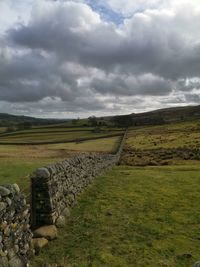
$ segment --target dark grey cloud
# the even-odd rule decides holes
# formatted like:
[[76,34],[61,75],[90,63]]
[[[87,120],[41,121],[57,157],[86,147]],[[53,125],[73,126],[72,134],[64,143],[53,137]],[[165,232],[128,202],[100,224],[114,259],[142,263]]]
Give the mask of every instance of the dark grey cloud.
[[[8,30],[0,40],[0,102],[7,101],[18,107],[31,113],[40,106],[42,110],[49,112],[56,109],[61,113],[65,111],[83,113],[88,111],[111,112],[118,110],[126,112],[125,101],[131,100],[134,105],[134,99],[147,99],[156,98],[160,104],[173,103],[200,103],[199,98],[191,97],[199,94],[200,86],[200,11],[195,9],[192,5],[188,4],[187,8],[176,6],[172,9],[152,10],[145,10],[141,13],[134,13],[120,25],[105,21],[86,4],[69,1],[40,1],[32,11],[32,16],[27,22],[16,25]],[[147,108],[152,101],[145,100]],[[120,102],[116,104],[116,97],[120,97]],[[152,108],[158,108],[159,104],[155,104]]]
[[90,86],[100,93],[120,95],[122,96],[129,95],[129,96],[136,95],[155,95],[153,96],[160,95],[165,95],[172,91],[172,84],[171,82],[160,77],[153,76],[152,74],[144,74],[146,75],[136,76],[125,76],[113,75],[106,77],[101,78],[103,79],[96,79],[94,78]]
[[[199,76],[200,62],[200,36],[192,36],[189,31],[185,36],[185,27],[188,23],[188,19],[184,19],[181,15],[182,10],[178,11],[176,15],[164,12],[161,14],[146,11],[144,14],[136,14],[130,19],[120,28],[110,23],[106,23],[99,20],[98,16],[84,5],[69,2],[63,6],[59,5],[52,11],[47,12],[41,16],[32,19],[29,24],[10,31],[10,38],[17,44],[33,49],[41,49],[56,53],[61,59],[80,63],[110,71],[118,67],[122,72],[143,73],[152,73],[168,78],[175,79],[186,76],[190,77]],[[194,33],[200,26],[200,22],[193,24]],[[197,22],[197,15],[192,19]],[[90,18],[92,22],[89,24]]]

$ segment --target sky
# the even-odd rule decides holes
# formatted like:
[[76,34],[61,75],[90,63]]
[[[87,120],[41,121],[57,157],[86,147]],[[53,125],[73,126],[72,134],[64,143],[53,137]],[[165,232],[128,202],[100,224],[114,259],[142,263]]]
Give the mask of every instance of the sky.
[[61,118],[70,118],[137,113],[162,108],[200,104],[200,0],[109,0],[0,0],[0,112],[40,117]]

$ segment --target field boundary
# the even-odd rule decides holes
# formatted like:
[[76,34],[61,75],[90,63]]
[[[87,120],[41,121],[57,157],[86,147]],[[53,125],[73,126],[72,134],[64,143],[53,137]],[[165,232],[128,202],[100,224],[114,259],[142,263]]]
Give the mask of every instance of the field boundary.
[[110,138],[112,137],[123,136],[123,133],[119,134],[113,134],[101,136],[94,137],[82,138],[68,140],[54,141],[38,142],[4,142],[0,141],[0,145],[43,145],[54,144],[71,143],[77,142],[90,141],[100,139]]
[[49,225],[53,224],[58,225],[58,222],[63,219],[65,213],[64,210],[72,207],[75,203],[76,198],[93,179],[112,167],[117,164],[118,164],[124,144],[126,140],[127,130],[126,130],[120,141],[116,152],[112,154],[87,153],[81,154],[61,162],[40,168],[33,172],[31,176],[31,224],[33,228],[36,228],[45,225]]
[[[41,134],[48,133],[62,133],[79,132],[91,132],[96,129],[90,129],[92,128],[88,129],[72,130],[67,130],[55,131],[57,130],[49,131],[31,131],[31,129],[26,131],[27,130],[23,131],[18,130],[20,131],[6,132],[0,133],[0,137],[14,136],[24,134],[26,135],[31,134],[38,134],[43,133]],[[115,132],[121,132],[124,130],[122,129],[123,130],[117,129],[113,129],[110,131]],[[102,132],[106,131],[108,130],[102,130]],[[51,128],[46,128],[49,129]]]

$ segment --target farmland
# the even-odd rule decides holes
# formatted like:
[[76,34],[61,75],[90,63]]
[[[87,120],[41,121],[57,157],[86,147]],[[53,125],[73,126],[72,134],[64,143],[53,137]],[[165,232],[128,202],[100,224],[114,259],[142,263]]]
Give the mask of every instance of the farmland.
[[[199,227],[200,221],[198,205],[200,200],[199,195],[200,173],[199,160],[194,158],[175,158],[167,159],[173,149],[182,149],[180,153],[193,149],[198,152],[200,147],[200,120],[174,123],[156,126],[130,127],[121,160],[121,166],[117,166],[112,170],[97,178],[79,198],[77,204],[71,211],[71,216],[68,220],[65,227],[59,230],[59,238],[48,244],[31,263],[32,267],[41,267],[45,261],[51,264],[58,264],[63,267],[105,266],[118,267],[125,266],[180,267],[190,267],[194,262],[199,260],[200,251],[199,240]],[[55,126],[36,127],[27,130],[1,134],[0,139],[0,170],[1,184],[10,183],[17,183],[28,195],[29,179],[29,174],[38,167],[66,159],[78,153],[87,152],[112,153],[116,151],[119,145],[122,129],[102,127],[99,131],[92,127],[69,127]],[[154,157],[161,150],[161,157],[158,162]],[[135,151],[142,154],[136,161]],[[149,159],[143,153],[148,153]],[[26,141],[26,145],[19,144]],[[154,159],[155,166],[151,166]]]
[[175,123],[158,126],[153,126],[133,128],[129,129],[128,138],[124,150],[121,161],[123,164],[135,166],[160,165],[166,165],[189,164],[198,163],[200,159],[200,120],[195,120],[189,122]]
[[190,147],[200,147],[200,120],[194,120],[196,121],[179,123],[168,124],[160,126],[153,126],[145,127],[131,128],[129,132],[128,140],[127,144],[132,147],[140,149],[164,148],[171,148],[187,146]]
[[66,142],[77,141],[87,139],[93,139],[106,137],[110,136],[118,136],[122,134],[124,130],[118,130],[114,129],[106,128],[95,130],[95,128],[67,128],[48,127],[44,128],[36,128],[29,130],[19,131],[7,133],[0,134],[0,144],[35,144],[62,143]]
[[[115,131],[112,129],[106,129],[99,133],[93,133],[94,128],[84,129],[86,128],[71,128],[66,130],[66,128],[58,128],[53,126],[51,127],[36,128],[29,130],[19,131],[1,136],[0,140],[4,143],[0,145],[0,180],[1,184],[10,183],[18,183],[22,189],[29,187],[29,174],[35,169],[39,167],[60,161],[73,156],[75,154],[85,152],[100,152],[111,153],[115,152],[119,144],[120,138],[122,131]],[[113,134],[118,136],[113,137],[77,142],[62,142],[62,140],[68,141],[81,138],[91,138],[102,137]],[[33,143],[38,140],[42,142],[46,141],[48,144],[38,144],[34,145]],[[18,142],[24,142],[26,139],[27,145],[19,145]],[[14,144],[7,145],[8,142]]]

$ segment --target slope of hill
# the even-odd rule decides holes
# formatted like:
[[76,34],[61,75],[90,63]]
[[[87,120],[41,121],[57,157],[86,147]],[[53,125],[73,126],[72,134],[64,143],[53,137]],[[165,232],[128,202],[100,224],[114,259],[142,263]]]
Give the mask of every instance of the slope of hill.
[[[93,116],[87,119],[76,119],[72,120],[68,119],[45,119],[37,118],[26,116],[18,116],[4,113],[0,113],[0,127],[4,127],[21,124],[28,123],[32,125],[32,126],[49,125],[51,124],[58,127],[62,127],[64,126],[68,127],[73,126],[73,127],[88,126],[104,126],[102,125],[113,126],[115,123],[114,118],[118,117],[123,119],[123,117],[127,117],[131,118],[131,125],[139,126],[148,125],[161,124],[165,123],[183,121],[192,120],[200,117],[200,105],[196,106],[190,106],[169,108],[150,111],[136,114],[137,113],[133,113],[129,115],[101,117],[97,118]],[[125,126],[124,124],[120,126]]]
[[66,120],[52,119],[45,119],[37,118],[26,116],[20,116],[3,113],[0,113],[0,126],[6,127],[8,126],[20,124],[26,123],[30,123],[32,125],[45,125],[59,123],[66,122]]
[[196,118],[200,118],[200,105],[196,106],[192,106],[178,107],[162,109],[136,114],[131,114],[131,115],[133,119],[136,123],[150,124],[150,122],[158,122],[158,124],[162,122],[171,122],[180,121],[191,120]]

